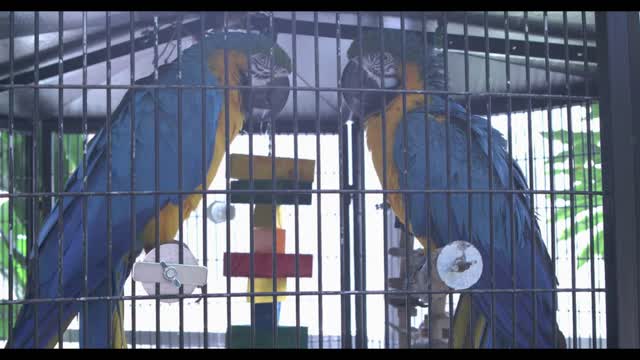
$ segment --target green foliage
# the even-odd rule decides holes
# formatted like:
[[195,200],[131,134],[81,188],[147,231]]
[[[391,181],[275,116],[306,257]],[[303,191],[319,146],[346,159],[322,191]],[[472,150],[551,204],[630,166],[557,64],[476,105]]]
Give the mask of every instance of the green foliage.
[[[7,279],[9,274],[10,253],[13,263],[14,285],[18,296],[22,296],[26,280],[26,265],[27,231],[26,227],[27,203],[27,198],[14,198],[12,202],[12,215],[9,211],[9,198],[3,198],[0,202],[0,275]],[[14,133],[13,139],[14,149],[14,160],[13,187],[15,192],[21,192],[28,191],[29,184],[26,175],[28,163],[24,153],[26,139],[24,135]],[[2,131],[0,135],[0,191],[6,193],[9,189],[9,167],[10,163],[9,150],[10,138],[8,132]],[[10,228],[13,235],[13,248],[10,252],[9,241]],[[10,223],[10,214],[12,217]]]
[[[545,132],[540,133],[547,140],[551,137],[553,141],[560,141],[562,145],[562,151],[553,156],[553,174],[555,178],[560,175],[568,179],[572,171],[574,179],[572,191],[602,191],[602,181],[600,135],[597,124],[599,123],[599,107],[596,103],[591,105],[590,120],[591,133],[590,138],[585,125],[580,129],[572,129],[572,139],[573,165],[569,167],[570,150],[569,145],[569,134],[567,130],[558,130],[551,133]],[[572,200],[570,195],[564,194],[556,194],[556,202],[554,206],[554,220],[556,224],[566,224],[566,228],[558,234],[557,241],[563,241],[570,240],[572,231],[576,236],[585,232],[591,236],[589,232],[593,231],[593,250],[594,256],[604,256],[604,242],[603,230],[598,228],[603,221],[601,196],[592,195],[590,200],[589,195],[574,195]],[[581,249],[576,262],[579,269],[591,258],[591,242]],[[545,169],[547,176],[550,171],[549,167],[551,159],[547,159]],[[589,175],[591,175],[591,190],[589,186]],[[587,118],[582,118],[580,122],[586,122]],[[589,167],[589,158],[593,162]],[[590,220],[590,208],[593,216]],[[590,141],[591,148],[588,147]]]
[[53,181],[55,191],[63,191],[63,188],[68,178],[78,166],[82,166],[81,159],[82,159],[83,143],[83,136],[79,134],[74,134],[64,135],[63,140],[63,150],[62,173],[63,175],[61,184],[58,183],[57,169],[60,167],[58,157],[59,157],[58,142],[57,136],[54,133],[54,138],[52,142],[53,148],[52,155]]
[[[3,197],[0,202],[0,281],[8,283],[9,275],[10,233],[13,240],[13,250],[11,254],[13,269],[13,285],[17,298],[23,298],[27,280],[27,264],[28,230],[29,222],[27,208],[29,198],[19,197],[12,200],[12,222],[9,221],[9,201]],[[31,181],[28,177],[30,162],[26,153],[28,144],[26,135],[15,133],[13,137],[14,160],[13,169],[13,186],[16,193],[31,192]],[[53,141],[54,177],[54,189],[59,191],[70,174],[77,166],[81,158],[83,139],[83,135],[63,135],[63,184],[58,185],[56,176],[58,149],[56,140]],[[10,165],[9,156],[10,137],[7,131],[0,131],[0,191],[9,192],[9,169]],[[4,305],[0,310],[0,339],[6,339],[8,328],[7,324],[9,307]],[[20,306],[12,306],[13,320],[16,319]],[[1,294],[0,298],[6,298],[8,294]]]
[[[24,296],[27,274],[26,270],[27,234],[26,222],[27,216],[27,198],[14,198],[11,202],[11,214],[9,207],[10,203],[9,198],[0,198],[0,280],[7,285],[11,267],[13,271],[13,287],[18,298]],[[10,180],[13,187],[13,191],[17,193],[28,191],[30,184],[27,175],[28,158],[24,156],[26,147],[26,136],[15,132],[12,139],[6,131],[0,131],[0,190],[4,193],[9,192]],[[8,329],[5,319],[8,319],[9,307],[4,305],[0,310],[0,338],[6,338]],[[13,148],[13,175],[10,179],[10,147],[11,143]],[[13,306],[14,320],[20,306]],[[7,298],[9,294],[1,294],[0,298]],[[11,245],[9,239],[13,240]]]

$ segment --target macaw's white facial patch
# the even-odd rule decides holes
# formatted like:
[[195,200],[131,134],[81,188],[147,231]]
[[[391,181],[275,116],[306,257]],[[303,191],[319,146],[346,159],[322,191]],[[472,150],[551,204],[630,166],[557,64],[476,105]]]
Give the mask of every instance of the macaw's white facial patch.
[[250,61],[251,76],[252,86],[263,86],[270,82],[273,78],[289,77],[289,72],[285,69],[273,63],[270,54],[260,53],[256,53],[251,56]]
[[[399,84],[397,65],[397,62],[392,54],[386,52],[382,54],[376,53],[363,55],[361,59],[361,64],[359,64],[369,77],[377,83],[379,88],[384,89],[396,88]],[[358,63],[358,58],[354,58],[354,62]]]

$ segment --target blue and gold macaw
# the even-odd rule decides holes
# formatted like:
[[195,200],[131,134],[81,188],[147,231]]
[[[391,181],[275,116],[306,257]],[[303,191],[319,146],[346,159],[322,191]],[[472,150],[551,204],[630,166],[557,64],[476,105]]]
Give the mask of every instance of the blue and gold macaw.
[[[179,208],[185,220],[198,205],[202,196],[198,194],[184,195],[179,199],[176,191],[198,191],[209,188],[225,152],[226,121],[228,112],[229,142],[239,133],[247,116],[253,113],[264,116],[274,116],[282,110],[288,98],[289,76],[291,69],[289,56],[269,38],[260,34],[232,31],[211,33],[183,52],[180,66],[176,60],[159,68],[157,81],[152,75],[140,80],[136,84],[159,85],[159,89],[141,88],[129,90],[112,116],[111,137],[111,191],[160,191],[155,204],[155,195],[135,195],[135,208],[131,214],[131,196],[111,196],[112,274],[108,277],[107,200],[104,196],[65,196],[63,203],[57,203],[44,223],[37,239],[38,263],[37,278],[32,260],[27,299],[48,298],[76,298],[84,295],[83,263],[83,234],[86,230],[86,240],[88,297],[121,296],[135,259],[143,248],[148,252],[155,246],[156,237],[155,230],[158,222],[160,244],[172,241],[179,227]],[[125,347],[126,343],[122,331],[123,307],[120,301],[88,301],[87,319],[82,317],[82,302],[59,302],[46,301],[39,303],[36,316],[35,303],[24,304],[18,317],[8,347],[23,348],[53,347],[57,341],[59,328],[64,330],[80,311],[81,347]],[[88,145],[86,173],[81,166],[72,174],[65,187],[65,192],[107,192],[108,156],[106,129],[102,129]],[[175,84],[209,86],[205,89],[196,87],[182,88],[182,146],[178,147],[178,88],[161,87]],[[135,188],[131,189],[132,175],[131,152],[132,128],[135,128]],[[229,89],[227,100],[222,85],[245,86],[251,84],[252,88]],[[83,221],[83,202],[86,198],[86,222]],[[57,222],[61,211],[63,224],[62,230]],[[182,174],[182,188],[178,189],[179,181],[178,174]],[[61,269],[58,265],[58,253],[62,254]],[[180,155],[183,169],[178,169]],[[63,314],[59,320],[59,303]],[[160,217],[155,216],[157,204]],[[108,328],[109,318],[113,326]]]
[[[510,193],[501,190],[527,190],[527,183],[521,170],[506,151],[506,142],[501,133],[490,127],[486,119],[466,113],[465,107],[448,100],[448,116],[444,97],[440,96],[406,93],[404,102],[400,91],[351,91],[343,93],[345,100],[352,111],[365,121],[367,142],[378,177],[383,185],[383,155],[387,160],[386,186],[388,190],[412,190],[412,193],[389,193],[388,201],[396,216],[420,242],[425,249],[435,251],[453,241],[464,240],[473,244],[480,252],[484,263],[481,277],[472,290],[513,289],[513,277],[517,289],[555,290],[557,282],[550,257],[543,242],[535,216],[529,210],[529,194],[518,192],[513,195],[513,205]],[[564,339],[555,322],[554,292],[517,292],[514,305],[511,292],[484,293],[462,294],[456,309],[451,336],[454,347],[563,347]],[[386,90],[444,90],[443,52],[430,45],[426,50],[422,36],[405,32],[405,67],[401,65],[403,53],[401,32],[396,30],[384,30],[384,50],[380,46],[382,37],[379,31],[373,30],[364,33],[361,40],[354,41],[348,51],[349,62],[342,73],[341,87]],[[492,174],[494,194],[474,192],[470,201],[468,192],[450,192],[449,205],[444,190],[488,190]],[[417,192],[426,188],[433,193]],[[383,131],[387,145],[383,147]]]

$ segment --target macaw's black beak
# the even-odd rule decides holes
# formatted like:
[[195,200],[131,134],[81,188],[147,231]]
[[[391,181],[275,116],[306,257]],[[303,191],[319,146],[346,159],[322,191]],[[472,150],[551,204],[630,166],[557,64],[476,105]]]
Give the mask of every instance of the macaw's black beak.
[[[289,78],[285,76],[275,77],[262,86],[256,86],[249,89],[243,90],[243,107],[246,114],[247,118],[252,117],[260,121],[270,117],[275,117],[282,111],[288,99],[290,90],[289,87],[290,85]],[[270,88],[272,87],[281,87],[279,88]]]
[[[383,111],[385,93],[381,91],[355,91],[343,91],[343,97],[350,110],[363,121],[372,114]],[[375,89],[380,90],[379,82],[374,79],[366,72],[362,68],[357,58],[350,61],[342,72],[341,83],[341,88],[360,89]],[[387,102],[392,98],[387,95]]]

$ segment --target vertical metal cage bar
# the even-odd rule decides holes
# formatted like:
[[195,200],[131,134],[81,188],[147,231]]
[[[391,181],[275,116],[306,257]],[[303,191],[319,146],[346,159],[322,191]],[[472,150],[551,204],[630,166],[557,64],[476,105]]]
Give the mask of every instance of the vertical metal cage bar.
[[[42,126],[39,109],[40,99],[40,88],[34,88],[34,120],[32,136],[32,192],[39,192],[39,184],[38,179],[40,175],[38,158],[39,153],[38,146],[42,138]],[[33,259],[33,271],[30,275],[31,279],[27,280],[27,286],[30,286],[29,282],[32,278],[35,284],[39,284],[39,253],[38,238],[40,218],[41,214],[40,210],[44,202],[42,198],[34,198],[32,203],[31,232],[31,248]],[[34,11],[34,64],[39,64],[40,20],[40,12]],[[39,307],[36,303],[34,307],[34,333],[35,345],[39,344],[39,328],[38,321]],[[39,66],[34,66],[34,84],[39,84],[40,78]],[[34,297],[38,299],[40,290],[38,286],[33,286],[34,293]],[[9,328],[13,327],[10,322]]]
[[[428,340],[429,348],[432,348],[433,336],[433,318],[431,310],[431,305],[433,302],[432,287],[431,280],[427,285],[427,300],[429,304],[429,315],[427,320]],[[425,139],[429,139],[429,129],[431,124],[430,120],[429,101],[432,95],[425,93],[423,98],[424,102],[423,106],[425,114]],[[424,56],[426,60],[431,55],[429,49],[429,41],[426,26],[426,14],[422,15],[422,26],[424,49],[425,53]],[[426,243],[426,259],[425,266],[427,266],[427,276],[430,280],[433,276],[432,265],[432,243]],[[430,190],[430,179],[429,146],[425,146],[425,163],[426,175],[425,190]],[[425,191],[425,218],[430,220],[431,210],[429,203],[430,193]],[[423,89],[426,91],[429,85],[427,71],[423,71]],[[432,239],[432,227],[428,226],[425,235],[426,239]],[[432,39],[431,45],[435,50],[435,39]]]
[[[254,294],[255,290],[255,266],[254,264],[255,254],[254,221],[254,202],[255,198],[252,193],[250,197],[249,226],[250,231],[249,233],[250,261],[249,265],[250,267],[249,271],[250,275],[249,279],[250,297],[250,343],[252,347],[255,346],[256,319],[255,298]],[[249,144],[249,187],[252,191],[255,185],[254,180],[254,175],[253,140],[253,131],[248,132]],[[249,32],[251,25],[251,18],[250,14],[247,18],[246,28]],[[253,116],[249,116],[249,128],[253,129]],[[252,86],[252,76],[248,76],[249,86]],[[249,61],[251,54],[247,51],[246,56]]]
[[[88,180],[87,171],[87,85],[87,12],[83,10],[82,15],[82,126],[82,192],[88,191],[87,184]],[[89,260],[88,233],[89,231],[87,222],[88,218],[87,208],[89,199],[84,193],[81,198],[82,202],[82,293],[84,297],[89,297]],[[84,319],[80,326],[89,328],[89,301],[82,301],[82,314]],[[81,343],[89,340],[86,337]],[[108,327],[106,333],[110,333]],[[60,148],[60,153],[64,150]]]
[[[297,81],[298,74],[297,69],[296,29],[296,12],[291,12],[292,20],[292,63],[293,105],[293,125],[294,147],[294,172],[295,176],[294,189],[298,190],[300,178],[298,163],[298,102]],[[296,294],[295,299],[296,347],[300,348],[300,295],[297,294],[300,292],[299,259],[300,250],[299,247],[299,196],[294,196],[294,219],[295,225],[294,229],[295,245],[295,290]]]
[[[490,265],[491,287],[492,291],[496,289],[495,270],[495,253],[494,230],[493,205],[493,192],[488,193],[489,203],[489,224],[490,246],[490,257],[489,261]],[[491,92],[490,72],[489,41],[488,12],[484,11],[485,61],[485,77],[486,91]],[[493,154],[492,148],[493,132],[489,130],[488,139],[488,159],[489,165],[487,170],[489,174],[488,179],[488,184],[489,190],[494,190]],[[491,338],[495,339],[496,326],[495,305],[495,292],[491,292],[491,306],[489,323],[491,328]],[[487,105],[487,115],[488,129],[492,129],[492,98],[489,94]]]
[[[572,125],[571,101],[567,101],[567,121],[569,160],[569,168],[570,210],[570,219],[571,259],[571,286],[572,290],[571,294],[572,298],[573,347],[578,348],[577,314],[576,293],[576,268],[575,239],[575,201],[576,201],[574,192],[575,188],[574,159],[573,124]],[[564,51],[565,89],[567,96],[571,96],[571,89],[569,79],[569,59],[568,36],[568,27],[567,12],[563,11],[563,25]]]
[[[202,170],[201,178],[202,184],[207,184],[207,172],[209,164],[206,161],[206,142],[207,136],[216,136],[207,133],[206,118],[207,109],[206,102],[206,91],[204,87],[201,90],[201,100],[202,106],[201,119],[201,172]],[[208,249],[207,245],[208,241],[207,221],[208,217],[207,212],[207,188],[202,185],[202,238],[203,266],[206,267],[208,263]],[[206,12],[199,12],[200,30],[200,37],[202,44],[202,48],[200,52],[200,64],[201,84],[206,84],[206,58],[207,48],[205,36],[206,35],[205,28]],[[206,350],[209,346],[208,315],[208,298],[201,298],[203,301],[203,346]],[[201,289],[203,295],[208,293],[208,288],[206,282]]]
[[[87,12],[82,12],[82,125],[82,172],[83,176],[82,181],[82,187],[83,191],[87,191],[88,178],[87,171],[88,166],[87,157],[87,134],[88,130],[87,125],[88,93],[87,82]],[[82,261],[83,297],[89,297],[89,284],[88,280],[89,264],[88,255],[89,257],[88,242],[88,198],[84,193],[81,197],[82,203]],[[80,327],[86,327],[88,332],[89,325],[89,302],[84,300],[82,315],[83,321]],[[80,342],[88,341],[87,336]],[[58,150],[62,153],[62,148]]]
[[[224,101],[225,117],[224,121],[225,125],[225,188],[226,217],[225,215],[226,233],[226,252],[231,254],[231,235],[230,212],[230,194],[229,190],[230,178],[230,167],[229,150],[230,146],[229,135],[230,134],[229,127],[230,123],[229,106],[230,102],[229,85],[229,56],[227,46],[223,47],[223,57],[224,77],[223,81],[224,89]],[[227,297],[227,319],[228,329],[227,336],[233,338],[232,331],[232,318],[231,314],[232,304],[232,297]],[[228,34],[228,11],[223,12],[223,32],[226,41]],[[226,283],[226,292],[231,293],[231,277],[228,275]],[[227,264],[227,273],[230,274],[230,261]]]
[[[64,12],[58,12],[58,82],[60,87],[58,91],[58,124],[57,141],[58,147],[57,168],[56,172],[57,176],[57,188],[51,190],[58,191],[62,191],[63,181],[63,156],[62,152],[63,146],[64,126],[63,115],[64,109],[63,105],[64,93],[64,71],[63,26]],[[64,236],[63,211],[58,211],[58,220],[57,224],[58,230],[58,256],[57,261],[58,283],[58,297],[64,297],[63,279],[63,248]],[[58,307],[58,338],[59,348],[63,349],[63,337],[64,331],[63,326],[62,311],[63,303],[61,302]],[[64,197],[60,196],[58,199],[58,203],[61,209],[64,203]],[[86,327],[81,327],[81,332],[86,336]]]
[[[277,253],[277,236],[276,231],[278,218],[277,213],[278,209],[276,203],[276,197],[274,193],[271,197],[271,203],[272,209],[271,213],[272,235],[272,256],[273,260],[272,265],[272,290],[274,294],[272,298],[272,307],[271,314],[272,324],[273,346],[277,345],[278,323],[278,301],[276,293],[277,291]],[[276,117],[271,117],[271,126],[269,135],[270,139],[271,154],[271,161],[272,187],[275,191],[277,187],[276,170],[276,122]],[[269,73],[270,81],[273,81],[274,64],[275,62],[273,46],[269,51],[270,64]],[[274,34],[273,14],[269,13],[269,33]]]
[[[107,60],[106,58],[106,105],[107,109],[106,114],[106,128],[105,128],[107,139],[107,194],[106,198],[107,206],[106,212],[107,216],[107,269],[108,295],[113,297],[114,293],[112,278],[113,276],[112,250],[113,246],[112,241],[112,199],[111,195],[112,189],[112,158],[111,115],[111,60],[111,13],[107,11],[105,15]],[[113,329],[112,324],[112,315],[110,311],[107,315],[107,343],[112,344]],[[108,308],[111,309],[112,300],[108,301]],[[118,290],[118,295],[121,293]]]
[[[592,348],[597,348],[596,306],[595,276],[594,231],[593,208],[593,181],[592,146],[591,109],[591,101],[586,101],[585,105],[587,136],[587,176],[588,186],[589,230],[589,242],[590,274],[591,298],[592,344]],[[588,46],[587,48],[586,11],[581,11],[581,25],[583,45],[584,70],[587,74],[588,66]],[[585,96],[590,96],[589,77],[585,81]]]
[[[512,289],[514,290],[518,287],[516,282],[517,274],[515,250],[516,244],[515,223],[514,219],[515,199],[513,192],[504,195],[509,198],[509,213],[511,245],[511,265]],[[513,154],[512,124],[512,99],[509,95],[507,98],[507,112],[508,146],[509,180],[508,189],[514,191],[513,176],[513,169],[514,165]],[[511,91],[511,75],[510,50],[509,31],[509,16],[508,11],[504,11],[504,18],[505,52],[505,60],[506,92],[508,95]],[[514,291],[511,296],[512,308],[511,306],[512,316],[511,322],[512,330],[512,346],[517,347],[517,325],[516,327],[517,319],[516,306],[517,296]],[[534,317],[534,324],[537,320]]]
[[[549,179],[550,203],[551,233],[550,231],[551,245],[551,254],[553,273],[556,274],[556,236],[555,203],[556,195],[553,163],[554,163],[552,109],[552,102],[550,98],[547,98],[547,122],[549,134],[548,142],[549,150]],[[552,87],[550,75],[549,34],[548,13],[545,11],[543,15],[545,58],[545,78],[548,96],[552,94]],[[553,320],[555,324],[557,321],[557,293],[554,293],[553,300],[553,307],[554,311]],[[556,338],[557,334],[555,325],[553,328],[553,337]]]
[[[386,191],[382,193],[383,200],[382,206],[383,220],[383,248],[384,270],[385,310],[385,347],[390,348],[390,338],[389,329],[390,325],[389,312],[389,286],[388,282],[389,276],[389,265],[387,253],[389,249],[389,238],[388,240],[389,231],[387,214],[388,195]],[[386,134],[387,120],[385,111],[387,104],[386,96],[383,96],[381,110],[381,144],[383,149],[387,149],[387,139]],[[382,153],[382,189],[387,189],[388,182],[387,175],[388,166],[387,163],[387,154],[385,150]],[[378,24],[381,52],[385,52],[384,35],[383,37],[384,25],[384,20],[382,16],[378,16]],[[380,74],[381,87],[384,87],[384,78],[382,70]]]
[[[413,236],[409,231],[410,227],[410,203],[411,195],[400,194],[403,198],[404,214],[403,222],[405,231],[403,231],[404,248],[405,256],[404,279],[403,283],[404,291],[405,319],[406,330],[407,348],[411,348],[411,311],[409,305],[409,294],[407,293],[410,289],[410,277],[409,264],[411,259],[410,254],[412,250]],[[397,175],[403,178],[404,185],[408,187],[408,170],[407,127],[407,109],[406,92],[407,88],[406,39],[404,14],[400,13],[401,48],[401,69],[402,77],[400,80],[401,84],[402,110],[402,121],[401,121],[403,141],[403,173]],[[379,62],[382,68],[384,65],[384,53],[381,53]],[[381,68],[381,74],[386,73]],[[384,90],[384,84],[380,87]]]
[[636,120],[640,115],[640,108],[637,100],[640,93],[638,82],[633,80],[640,78],[640,25],[637,12],[597,12],[595,16],[597,32],[597,43],[602,141],[603,188],[606,192],[604,199],[605,264],[607,329],[607,348],[640,348],[640,273],[638,265],[640,259],[639,232],[637,221],[639,216],[638,185],[636,180],[638,176],[638,154],[636,142],[640,132]]
[[[314,76],[316,89],[314,90],[315,96],[315,116],[316,154],[316,174],[317,189],[322,189],[321,174],[321,155],[320,114],[319,110],[320,106],[320,92],[318,89],[320,85],[319,69],[320,65],[319,58],[319,45],[318,12],[314,12]],[[318,255],[317,259],[318,265],[318,343],[320,349],[324,348],[323,313],[323,301],[322,294],[323,290],[322,255],[322,225],[321,216],[322,212],[321,203],[322,196],[318,191],[317,196],[317,237]]]
[[10,302],[8,306],[8,337],[12,339],[13,309],[14,273],[14,261],[13,257],[14,247],[14,228],[15,176],[15,161],[14,104],[14,99],[15,95],[14,80],[15,33],[15,12],[11,11],[9,14],[9,74],[10,78],[9,99],[9,133],[8,156],[9,154],[8,168],[9,172],[8,191],[9,195],[8,224],[8,264],[9,268],[8,273],[8,299]]
[[[182,193],[184,191],[183,186],[183,122],[182,109],[183,95],[182,88],[177,87],[177,108],[178,116],[177,120],[178,132],[178,188],[178,224],[179,246],[179,258],[178,263],[184,264],[184,231],[183,227],[184,215],[183,211],[184,207]],[[177,33],[176,41],[177,53],[177,85],[183,85],[182,72],[182,32],[183,16],[178,16],[175,30]],[[179,299],[179,349],[184,348],[184,300],[181,296]],[[179,295],[184,295],[184,286],[182,283],[179,288]],[[170,42],[165,46],[171,46]],[[205,186],[206,182],[202,185]]]
[[[155,219],[160,219],[160,214],[158,194],[160,185],[160,168],[159,121],[159,86],[153,86],[154,114],[154,160],[155,164],[154,169],[154,189],[153,193],[154,201]],[[153,51],[154,55],[153,68],[153,73],[154,83],[157,83],[159,79],[158,66],[159,57],[158,52],[158,36],[159,28],[158,17],[154,15],[153,22]],[[156,348],[161,348],[160,317],[160,301],[157,297],[155,302],[156,318],[156,329],[155,334]],[[155,262],[160,263],[160,228],[159,221],[155,220],[154,234]],[[155,289],[155,294],[160,294],[160,285],[156,282]]]
[[[529,28],[528,13],[526,10],[523,16],[524,17],[525,73],[527,94],[530,94],[527,98],[527,121],[528,149],[529,159],[528,163],[529,169],[529,189],[534,189],[534,158],[533,145],[532,102],[531,90],[530,57]],[[536,231],[534,226],[531,226],[530,236],[531,246],[531,258],[535,260],[536,252],[536,248],[535,244],[536,238]],[[535,209],[535,195],[530,193],[530,215],[533,220],[536,216]],[[531,274],[533,287],[537,287],[535,263],[531,261]],[[531,346],[535,347],[537,332],[537,327],[535,321],[532,324],[532,333]],[[537,320],[537,308],[536,293],[530,294],[534,298],[533,305],[533,318]],[[553,296],[557,296],[554,292]]]
[[[359,227],[361,220],[359,216],[360,192],[355,192],[351,194],[353,202],[353,255],[354,277],[354,289],[357,291],[361,290],[361,282],[362,270],[360,266],[361,257],[360,246],[360,231]],[[353,113],[349,110],[349,119],[347,123],[351,128],[351,158],[352,164],[351,169],[352,189],[362,190],[359,184],[358,164],[360,163],[358,149],[359,144],[358,139],[359,128],[354,120],[353,122]],[[362,335],[363,327],[362,325],[363,315],[362,301],[360,296],[355,296],[355,319],[356,325],[355,344],[355,348],[365,348]],[[362,55],[362,45],[361,47],[362,31],[360,13],[356,11],[357,25],[357,34],[354,41],[360,41],[358,50],[360,58]],[[358,88],[362,88],[362,84],[361,77],[358,77]],[[362,92],[359,92],[360,99],[362,102]]]
[[[136,171],[135,160],[136,138],[135,101],[130,101],[129,109],[131,118],[130,123],[130,130],[131,134],[130,141],[130,190],[135,192],[136,186]],[[129,12],[129,31],[130,51],[129,55],[130,73],[130,86],[135,86],[135,56],[136,52],[135,47],[135,27],[134,23],[135,17],[135,12]],[[135,245],[137,238],[137,232],[136,211],[136,195],[130,195],[131,230],[130,250],[131,255],[128,261],[132,264],[135,260]],[[131,284],[131,293],[132,297],[131,304],[131,348],[136,349],[136,319],[136,283],[132,279]],[[127,92],[133,97],[135,94],[135,90],[131,88]]]
[[[366,311],[367,307],[366,288],[366,207],[365,170],[363,148],[364,150],[364,128],[359,121],[351,121],[352,131],[352,149],[353,159],[352,172],[353,186],[358,190],[363,190],[362,193],[358,191],[354,195],[354,260],[355,284],[356,290],[364,291],[364,294],[356,297],[356,321],[357,325],[356,342],[357,348],[368,348],[367,335],[367,322]],[[356,12],[357,24],[357,38],[359,40],[359,56],[362,56],[362,21],[360,12]],[[359,77],[358,87],[362,88],[362,78]],[[362,91],[360,95],[362,98]]]
[[[444,88],[446,92],[444,104],[446,146],[445,154],[446,162],[446,185],[448,189],[452,183],[451,174],[451,143],[450,145],[451,124],[449,96],[449,82],[448,78],[449,68],[448,51],[449,53],[448,23],[447,12],[442,12],[442,23],[443,36],[442,40],[443,48],[444,81]],[[447,220],[447,231],[448,241],[452,241],[456,240],[452,237],[453,231],[452,218],[451,193],[447,192],[446,196]],[[450,316],[454,313],[453,306],[453,292],[449,292],[447,296],[448,300],[449,324],[449,329],[453,329],[453,316]],[[453,349],[453,342],[448,340],[448,347]]]
[[[472,208],[473,200],[473,196],[471,192],[473,185],[471,173],[471,162],[472,157],[471,153],[472,143],[471,120],[471,99],[470,95],[465,97],[466,102],[465,106],[467,126],[466,132],[467,146],[467,179],[469,192],[467,197],[468,205],[468,225],[467,229],[469,236],[468,241],[473,242],[472,234],[473,224],[473,213]],[[468,13],[465,11],[464,16],[463,32],[464,30],[464,52],[465,92],[469,92],[470,88],[469,79],[470,75],[469,62],[469,46],[468,23]],[[469,335],[473,333],[473,323],[471,319],[469,319],[468,326]],[[469,308],[473,309],[473,294],[468,294],[469,302]],[[451,337],[448,341],[452,342]],[[454,315],[451,313],[450,317]]]
[[[341,288],[342,292],[350,291],[351,274],[350,273],[350,247],[349,224],[348,220],[349,216],[349,194],[340,193],[340,240],[341,244],[340,248]],[[344,134],[346,125],[342,125],[342,106],[341,91],[337,92],[338,113],[336,114],[341,121],[338,125],[339,137],[339,177],[340,189],[344,190],[349,188],[348,164],[345,158],[346,156],[348,161],[348,140]],[[351,300],[349,295],[341,295],[341,348],[353,348],[351,333]],[[336,78],[339,89],[340,87],[340,77],[342,69],[341,64],[341,34],[340,13],[336,12],[335,16],[336,36],[336,62],[337,60]]]

